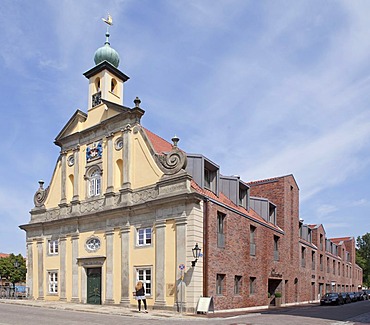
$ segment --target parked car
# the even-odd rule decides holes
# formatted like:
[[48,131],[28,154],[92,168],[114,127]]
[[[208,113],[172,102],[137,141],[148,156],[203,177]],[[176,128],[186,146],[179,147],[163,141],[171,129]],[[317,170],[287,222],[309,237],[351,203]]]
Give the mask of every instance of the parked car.
[[344,301],[342,295],[339,293],[326,293],[320,300],[320,305],[335,304],[337,305],[344,304]]
[[26,286],[22,286],[19,285],[15,286],[15,296],[18,298],[27,298],[27,290]]
[[364,300],[369,300],[370,296],[370,290],[364,290],[362,291],[363,293]]
[[351,302],[353,302],[357,301],[356,297],[354,293],[355,292],[348,292],[349,296],[350,296]]
[[348,293],[346,292],[345,292],[341,293],[341,294],[343,298],[344,303],[347,304],[347,303],[351,303],[351,299]]
[[356,301],[360,301],[363,300],[362,292],[358,291],[356,292],[354,292],[356,299]]

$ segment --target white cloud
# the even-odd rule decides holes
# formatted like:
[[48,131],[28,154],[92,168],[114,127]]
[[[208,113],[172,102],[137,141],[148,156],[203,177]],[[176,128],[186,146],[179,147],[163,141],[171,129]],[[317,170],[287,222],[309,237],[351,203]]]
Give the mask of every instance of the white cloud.
[[338,211],[339,208],[336,206],[328,204],[324,204],[318,207],[317,206],[316,213],[317,217],[322,218],[324,218],[331,215],[333,213],[337,211]]

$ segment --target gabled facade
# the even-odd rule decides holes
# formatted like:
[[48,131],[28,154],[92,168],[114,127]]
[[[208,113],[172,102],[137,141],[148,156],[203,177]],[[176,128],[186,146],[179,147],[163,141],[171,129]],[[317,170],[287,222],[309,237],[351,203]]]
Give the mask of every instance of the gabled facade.
[[[283,303],[288,304],[317,300],[324,291],[360,286],[361,269],[355,265],[353,240],[345,238],[327,243],[323,226],[306,226],[299,218],[299,189],[293,175],[289,175],[247,183],[238,176],[223,176],[217,164],[201,154],[188,154],[178,148],[178,138],[174,137],[170,143],[144,128],[141,123],[144,112],[139,98],[135,98],[133,107],[123,106],[123,88],[129,78],[118,69],[119,56],[110,46],[107,38],[103,51],[99,48],[95,55],[95,66],[84,74],[88,81],[88,96],[87,113],[77,110],[56,137],[55,143],[61,150],[49,185],[45,189],[43,180],[39,182],[29,223],[20,227],[26,231],[28,272],[27,281],[31,297],[40,300],[59,300],[95,304],[118,304],[129,306],[136,304],[132,294],[136,281],[144,281],[149,307],[194,311],[201,296],[213,296],[216,310],[275,304],[277,291],[282,294]],[[358,278],[335,275],[336,287],[332,285],[334,278],[327,275],[327,269],[321,268],[329,257],[329,264],[338,262]],[[197,258],[192,254],[196,244],[202,249],[202,255]]]
[[[84,303],[133,305],[135,301],[132,294],[136,283],[139,279],[145,282],[149,305],[162,308],[175,308],[177,295],[178,264],[190,264],[191,249],[197,241],[202,243],[202,203],[198,194],[191,190],[191,178],[184,170],[186,163],[186,155],[178,149],[176,138],[172,145],[142,127],[140,123],[144,111],[140,106],[140,101],[137,97],[132,108],[123,106],[123,84],[129,78],[109,62],[109,57],[84,74],[89,81],[87,114],[81,111],[76,112],[57,136],[54,143],[62,149],[49,185],[46,189],[42,180],[34,198],[35,207],[31,211],[30,223],[21,226],[27,233],[28,285],[32,298],[42,300],[52,300],[57,299]],[[196,271],[186,285],[193,290],[184,291],[183,300],[193,305],[202,292],[194,283],[200,282],[203,262],[199,261]]]

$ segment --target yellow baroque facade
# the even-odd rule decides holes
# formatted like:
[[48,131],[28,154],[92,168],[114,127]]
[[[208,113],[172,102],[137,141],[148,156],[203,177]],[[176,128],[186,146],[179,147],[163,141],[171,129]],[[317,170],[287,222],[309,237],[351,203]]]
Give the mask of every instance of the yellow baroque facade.
[[[136,304],[133,293],[136,282],[142,280],[146,288],[148,305],[154,308],[175,308],[194,309],[199,298],[203,292],[203,265],[200,259],[196,268],[190,268],[194,244],[203,242],[203,201],[191,187],[191,178],[185,171],[187,156],[177,148],[177,138],[170,144],[144,128],[140,124],[144,111],[140,106],[140,101],[137,97],[132,108],[123,106],[123,94],[124,84],[129,78],[114,65],[108,57],[84,74],[89,81],[87,113],[77,110],[54,140],[61,150],[49,186],[45,188],[42,180],[35,195],[29,223],[19,227],[26,231],[27,245],[27,283],[32,298],[40,300],[57,300],[96,304],[120,304],[128,306]],[[179,268],[182,263],[186,266],[183,275]],[[111,49],[108,40],[108,34],[105,49]]]

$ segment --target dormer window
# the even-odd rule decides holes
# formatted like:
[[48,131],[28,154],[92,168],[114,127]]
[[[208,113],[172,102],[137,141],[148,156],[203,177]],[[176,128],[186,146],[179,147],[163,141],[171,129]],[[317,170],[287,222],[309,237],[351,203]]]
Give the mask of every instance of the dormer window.
[[206,188],[210,189],[211,185],[211,172],[207,169],[205,167],[204,172],[204,184],[205,188]]
[[239,188],[239,206],[241,206],[247,210],[249,210],[249,187],[240,181],[238,182]]
[[269,220],[267,220],[271,223],[276,225],[276,207],[273,203],[269,202]]
[[[219,185],[220,179],[219,170],[219,166],[210,160],[205,157],[201,155],[195,154],[187,154],[187,160],[188,162],[186,167],[186,171],[191,175],[196,183],[202,188],[210,190],[218,196],[220,190]],[[235,190],[235,195],[236,205],[238,200],[237,196],[237,192]]]
[[308,228],[308,242],[312,243],[312,233],[311,229]]
[[211,163],[209,161],[205,160],[204,165],[204,188],[208,189],[217,194],[218,190],[217,177],[218,179],[218,167],[217,167]]
[[239,188],[239,205],[243,205],[243,201],[246,196],[246,191],[243,189]]

